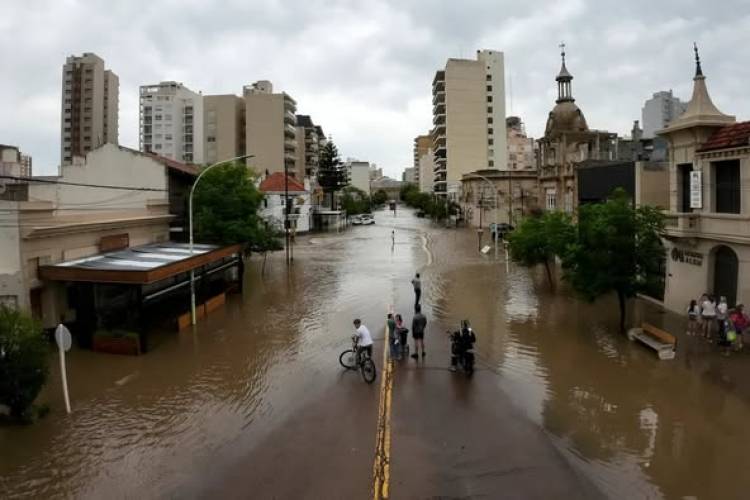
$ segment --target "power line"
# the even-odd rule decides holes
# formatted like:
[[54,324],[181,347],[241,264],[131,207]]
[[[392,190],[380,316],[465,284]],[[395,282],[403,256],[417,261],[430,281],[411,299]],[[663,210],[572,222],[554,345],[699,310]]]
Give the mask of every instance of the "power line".
[[49,184],[65,185],[81,187],[111,189],[122,190],[141,191],[166,192],[169,190],[165,189],[142,187],[128,187],[124,186],[102,185],[78,183],[72,182],[38,178],[30,177],[23,177],[4,175],[0,175],[0,179],[6,179],[27,182],[33,182]]

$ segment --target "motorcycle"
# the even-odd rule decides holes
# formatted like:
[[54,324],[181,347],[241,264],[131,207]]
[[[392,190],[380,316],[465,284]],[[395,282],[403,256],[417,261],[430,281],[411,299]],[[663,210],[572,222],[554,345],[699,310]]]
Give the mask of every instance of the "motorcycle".
[[460,367],[466,374],[468,378],[474,373],[475,358],[473,350],[473,345],[476,341],[476,337],[472,329],[469,325],[468,321],[464,320],[458,330],[452,333],[448,332],[451,340],[451,370],[454,371]]

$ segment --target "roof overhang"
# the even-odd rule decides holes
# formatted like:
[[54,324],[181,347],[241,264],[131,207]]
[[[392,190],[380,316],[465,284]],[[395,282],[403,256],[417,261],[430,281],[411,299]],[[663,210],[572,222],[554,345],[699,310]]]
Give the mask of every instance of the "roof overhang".
[[240,244],[221,247],[210,245],[195,245],[191,255],[188,243],[165,243],[139,246],[59,263],[52,265],[40,266],[38,272],[39,278],[43,280],[81,282],[128,284],[150,284],[210,264],[239,253],[242,249]]

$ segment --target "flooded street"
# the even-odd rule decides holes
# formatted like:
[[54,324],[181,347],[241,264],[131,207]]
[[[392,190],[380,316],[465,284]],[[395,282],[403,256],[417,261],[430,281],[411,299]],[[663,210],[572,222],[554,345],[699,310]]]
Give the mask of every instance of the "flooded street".
[[[350,345],[352,319],[359,316],[375,336],[375,352],[382,353],[385,313],[392,304],[410,324],[413,295],[409,281],[416,270],[423,274],[423,308],[429,321],[426,342],[429,355],[422,370],[409,361],[395,365],[393,416],[393,465],[421,460],[433,465],[424,475],[440,475],[441,459],[431,454],[413,428],[410,387],[436,379],[452,384],[444,332],[469,317],[477,333],[478,372],[474,380],[455,387],[456,402],[509,405],[529,436],[539,429],[539,447],[550,441],[553,454],[608,498],[746,498],[750,479],[742,473],[750,437],[750,354],[722,358],[706,343],[684,336],[680,320],[640,301],[629,314],[664,327],[679,337],[677,359],[660,362],[655,354],[617,333],[617,309],[614,299],[585,305],[571,297],[564,288],[552,293],[542,273],[506,263],[504,256],[479,255],[475,231],[439,228],[403,209],[397,216],[379,211],[374,226],[352,227],[343,233],[299,237],[292,269],[287,273],[282,253],[269,257],[263,278],[256,256],[247,267],[245,293],[229,297],[226,307],[199,324],[196,330],[162,334],[151,353],[137,358],[106,355],[74,349],[67,358],[73,413],[65,416],[56,364],[39,402],[50,404],[52,412],[35,425],[0,427],[0,492],[8,498],[140,498],[209,496],[252,476],[293,478],[331,493],[329,498],[370,497],[380,379],[370,386],[338,365],[338,354]],[[458,432],[491,436],[503,434],[504,424],[493,425],[491,415],[479,425],[466,420]],[[232,497],[306,496],[280,483],[275,491],[231,490]],[[466,462],[465,484],[474,484],[489,463]],[[417,487],[393,473],[392,498],[419,498],[416,493],[399,495],[399,487]],[[437,417],[425,428],[445,426]],[[416,420],[433,419],[427,408]],[[445,400],[441,387],[433,398]],[[376,357],[380,377],[383,359]]]

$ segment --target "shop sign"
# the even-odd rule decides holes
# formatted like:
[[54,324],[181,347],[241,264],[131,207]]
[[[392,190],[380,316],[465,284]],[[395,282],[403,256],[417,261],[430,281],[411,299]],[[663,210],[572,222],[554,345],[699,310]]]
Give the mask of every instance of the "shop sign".
[[702,209],[702,171],[690,171],[690,209]]
[[679,262],[697,266],[702,266],[703,260],[703,254],[687,250],[680,249],[676,247],[672,249],[671,254],[672,260],[675,262]]

